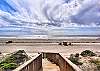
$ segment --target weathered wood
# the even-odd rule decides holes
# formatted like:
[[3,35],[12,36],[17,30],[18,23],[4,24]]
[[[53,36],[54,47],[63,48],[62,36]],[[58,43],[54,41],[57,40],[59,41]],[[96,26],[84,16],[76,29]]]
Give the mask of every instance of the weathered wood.
[[42,69],[42,54],[39,54],[37,55],[31,59],[20,66],[14,70],[12,71],[39,71],[40,69],[41,67]]
[[60,70],[61,71],[82,71],[82,70],[70,61],[66,58],[60,54],[58,53],[46,53],[46,56],[48,60],[54,63],[59,66]]

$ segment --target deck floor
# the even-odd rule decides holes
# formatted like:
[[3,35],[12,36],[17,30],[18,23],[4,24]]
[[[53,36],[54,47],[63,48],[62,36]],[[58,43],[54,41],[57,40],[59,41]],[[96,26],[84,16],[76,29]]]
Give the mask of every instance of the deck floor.
[[58,67],[57,65],[52,63],[46,59],[42,59],[42,69],[39,71],[60,71],[59,65]]

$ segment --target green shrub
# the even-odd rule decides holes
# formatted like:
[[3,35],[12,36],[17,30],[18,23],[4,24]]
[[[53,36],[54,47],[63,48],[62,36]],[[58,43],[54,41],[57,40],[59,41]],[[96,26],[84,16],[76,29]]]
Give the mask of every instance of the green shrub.
[[96,64],[97,67],[99,71],[100,71],[100,60],[96,59],[94,59],[89,62]]
[[96,65],[100,64],[100,61],[97,59],[94,59],[90,60],[90,62],[96,64]]
[[0,67],[4,69],[14,69],[15,68],[26,61],[30,59],[29,58],[27,54],[24,52],[26,51],[20,50],[16,52],[11,54],[11,55],[7,57],[2,61],[0,63]]
[[17,64],[13,63],[5,63],[1,64],[2,67],[0,68],[7,69],[15,69],[17,66]]
[[89,56],[96,56],[96,54],[89,50],[84,50],[86,51],[83,51],[80,55],[84,57]]
[[11,56],[9,57],[8,57],[4,60],[6,64],[7,63],[12,63],[13,62],[14,64],[15,59],[16,58]]
[[79,56],[80,55],[76,54],[77,55],[71,54],[69,58],[69,60],[73,63],[77,65],[82,65],[84,63],[80,62],[79,61]]
[[79,53],[77,53],[76,52],[75,57],[79,57]]

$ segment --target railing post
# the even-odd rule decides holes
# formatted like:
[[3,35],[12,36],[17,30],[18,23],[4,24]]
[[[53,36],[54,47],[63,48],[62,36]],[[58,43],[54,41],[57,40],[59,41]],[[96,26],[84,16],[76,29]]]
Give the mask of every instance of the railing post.
[[33,63],[30,63],[29,66],[29,71],[33,71]]

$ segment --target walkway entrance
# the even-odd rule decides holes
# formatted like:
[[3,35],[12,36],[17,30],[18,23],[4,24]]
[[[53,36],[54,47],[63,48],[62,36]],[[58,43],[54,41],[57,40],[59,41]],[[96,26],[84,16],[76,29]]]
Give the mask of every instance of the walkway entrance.
[[56,64],[54,64],[47,60],[47,58],[43,58],[45,59],[42,59],[42,69],[39,71],[60,71],[59,65],[58,67]]
[[57,65],[52,63],[45,58],[46,59],[42,59],[42,63],[43,71],[60,71],[59,65],[58,67]]

